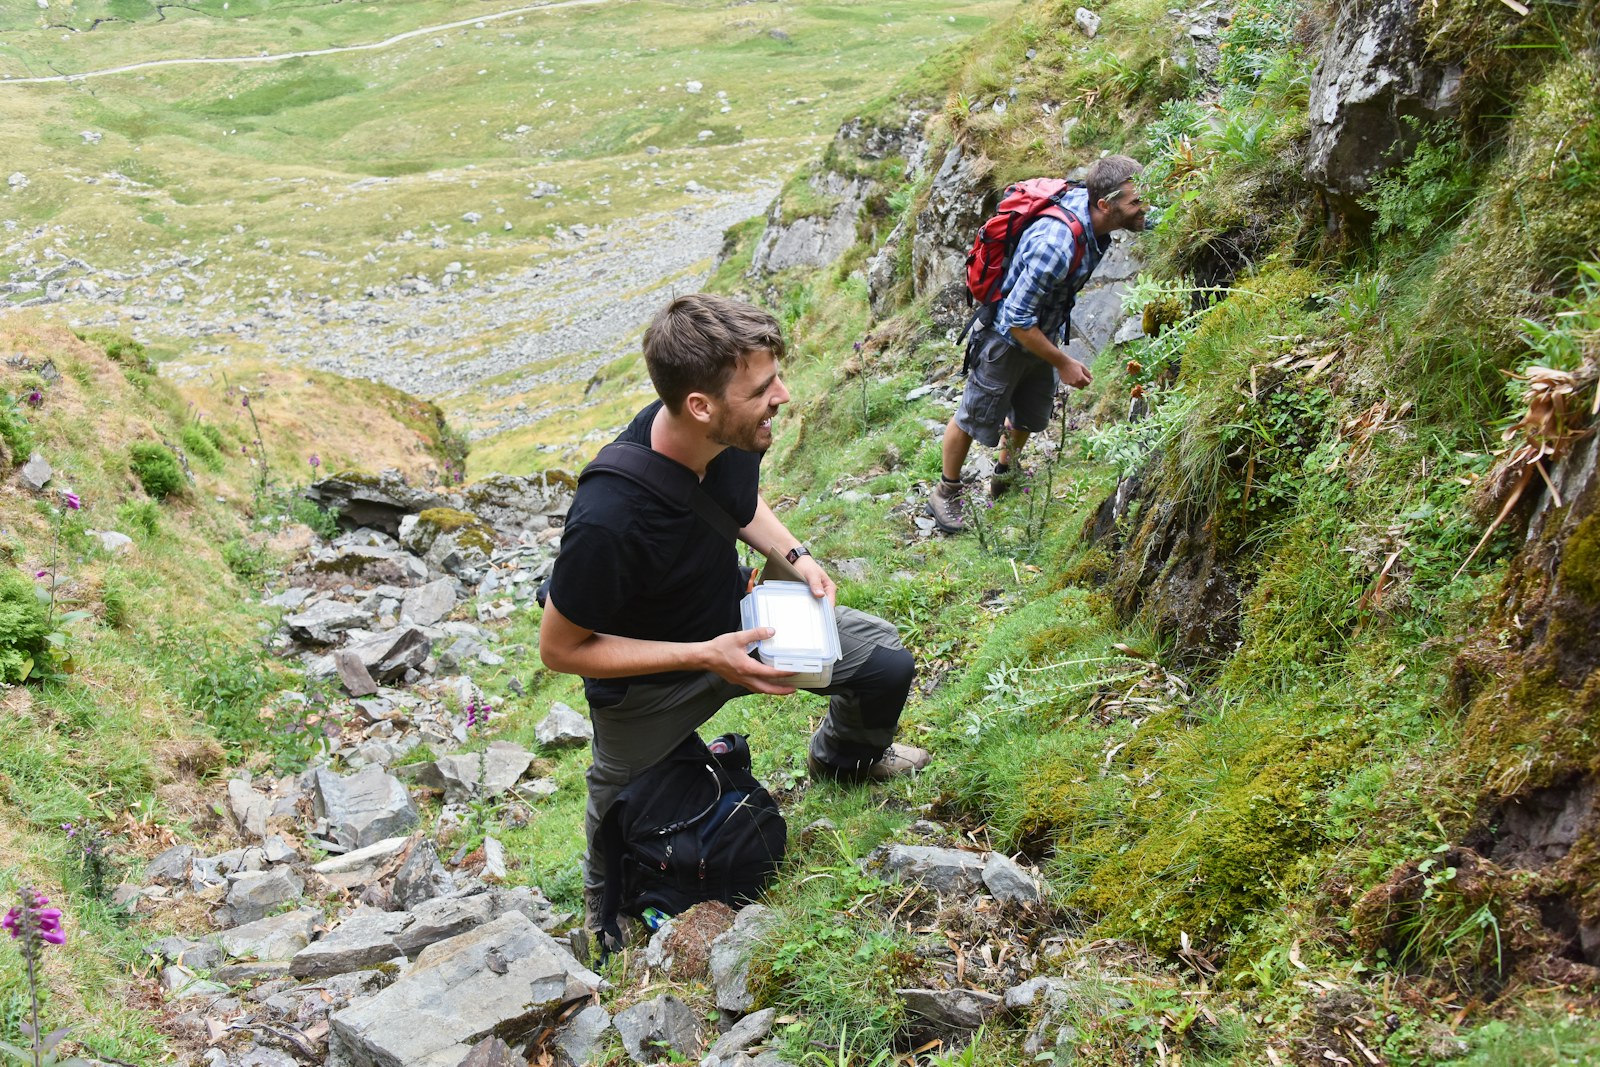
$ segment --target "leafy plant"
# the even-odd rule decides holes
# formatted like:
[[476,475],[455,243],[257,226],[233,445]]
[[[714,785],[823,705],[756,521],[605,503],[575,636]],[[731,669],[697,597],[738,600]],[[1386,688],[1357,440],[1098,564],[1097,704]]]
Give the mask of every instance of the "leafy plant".
[[34,441],[31,429],[23,412],[21,403],[16,397],[7,397],[4,403],[0,405],[0,440],[4,441],[14,464],[20,464],[26,461],[34,448]]
[[27,678],[33,669],[35,659],[46,649],[46,635],[51,628],[47,607],[36,594],[36,587],[14,568],[0,568],[0,683],[17,683]]
[[1426,126],[1414,118],[1406,118],[1418,141],[1405,162],[1374,181],[1373,192],[1361,200],[1362,205],[1376,214],[1373,230],[1378,236],[1393,235],[1420,240],[1459,219],[1476,187],[1476,175],[1459,133],[1449,122]]
[[223,457],[213,437],[206,433],[203,424],[191,423],[184,426],[180,432],[180,440],[187,452],[208,469],[214,471],[223,469]]
[[150,442],[135,442],[129,449],[129,459],[130,467],[139,480],[146,493],[155,499],[163,499],[181,490],[185,484],[184,474],[174,453],[163,445]]

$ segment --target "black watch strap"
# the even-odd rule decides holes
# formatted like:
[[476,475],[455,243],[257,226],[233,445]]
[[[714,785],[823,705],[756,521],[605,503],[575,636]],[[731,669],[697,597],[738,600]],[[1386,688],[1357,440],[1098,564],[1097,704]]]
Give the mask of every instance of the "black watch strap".
[[804,545],[799,545],[789,550],[785,555],[785,559],[789,564],[794,565],[800,557],[812,555]]

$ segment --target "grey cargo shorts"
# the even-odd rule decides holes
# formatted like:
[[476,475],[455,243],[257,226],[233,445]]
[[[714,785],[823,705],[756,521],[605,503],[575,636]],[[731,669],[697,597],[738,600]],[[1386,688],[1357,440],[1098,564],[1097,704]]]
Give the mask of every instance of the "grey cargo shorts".
[[979,327],[973,341],[973,364],[955,416],[956,424],[975,440],[990,448],[997,445],[1008,418],[1014,429],[1037,433],[1048,428],[1058,381],[1054,367],[1024,349],[1009,338],[990,328]]

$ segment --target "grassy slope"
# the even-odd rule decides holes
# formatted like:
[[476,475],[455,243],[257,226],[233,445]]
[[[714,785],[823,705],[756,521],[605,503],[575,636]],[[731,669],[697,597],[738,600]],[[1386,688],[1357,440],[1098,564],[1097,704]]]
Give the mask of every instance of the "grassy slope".
[[[1504,534],[1459,572],[1488,515],[1474,490],[1516,402],[1497,373],[1554,355],[1530,351],[1517,316],[1545,319],[1577,302],[1567,330],[1593,329],[1598,297],[1575,292],[1575,259],[1600,244],[1600,151],[1585,131],[1596,129],[1594,59],[1577,51],[1592,28],[1517,23],[1478,3],[1441,4],[1430,17],[1445,57],[1471,60],[1466,113],[1380,188],[1372,239],[1330,240],[1299,170],[1315,13],[1291,3],[1246,4],[1236,15],[1216,84],[1191,84],[1166,59],[1180,33],[1153,3],[1105,3],[1106,26],[1092,43],[1066,29],[1071,7],[1031,7],[979,43],[951,91],[944,137],[957,130],[996,160],[996,181],[1084,161],[1102,147],[1127,147],[1146,159],[1168,220],[1146,244],[1164,286],[1146,285],[1175,319],[1193,306],[1185,277],[1231,277],[1242,293],[1099,366],[1089,411],[1122,411],[1135,384],[1152,398],[1155,416],[1132,429],[1102,415],[1099,429],[1067,438],[1064,463],[1037,462],[1032,493],[985,511],[986,538],[918,542],[909,523],[937,466],[938,406],[901,398],[954,353],[910,308],[874,327],[852,267],[784,287],[779,302],[798,342],[788,373],[796,399],[769,460],[773,490],[824,559],[866,558],[871,580],[843,585],[843,599],[897,620],[936,690],[907,709],[907,733],[938,753],[930,776],[867,796],[821,788],[790,796],[792,827],[827,814],[840,830],[802,847],[773,896],[786,932],[763,964],[769,1001],[799,1020],[787,1034],[792,1052],[845,1043],[839,1062],[871,1062],[903,1023],[888,988],[929,980],[947,929],[968,940],[968,981],[984,982],[974,945],[1041,944],[1041,967],[1087,979],[1075,997],[1076,1054],[1094,1063],[1156,1062],[1156,1044],[1194,1064],[1364,1056],[1351,1033],[1386,1062],[1577,1063],[1600,1054],[1590,998],[1519,976],[1535,963],[1513,877],[1488,893],[1439,858],[1472,829],[1489,741],[1463,747],[1462,712],[1447,684],[1458,643],[1482,626],[1516,542]],[[953,822],[967,838],[1040,859],[1056,891],[1053,916],[1019,931],[913,908],[885,923],[900,896],[847,864],[924,811]],[[1152,592],[1137,560],[1086,546],[1078,532],[1120,474],[1143,469],[1149,494],[1123,524],[1133,548],[1187,517],[1216,545],[1245,592],[1237,649],[1197,664],[1141,603]],[[783,785],[796,770],[816,702],[793,698],[732,707],[706,728],[750,730],[761,771]],[[1407,861],[1437,875],[1397,937],[1357,903]],[[961,1062],[1023,1063],[1017,1029],[991,1027]],[[1009,87],[1019,66],[1028,72],[1004,117],[969,106]],[[1582,704],[1539,705],[1585,737]],[[1062,117],[1079,119],[1061,146]]]
[[[210,842],[219,825],[212,809],[225,759],[260,766],[300,749],[294,737],[261,729],[255,716],[278,688],[297,688],[297,678],[260,660],[256,630],[271,614],[252,606],[262,571],[278,557],[268,533],[251,518],[276,513],[276,493],[309,479],[311,454],[332,468],[395,466],[423,483],[451,463],[435,409],[382,386],[246,369],[228,385],[192,383],[180,389],[140,372],[135,354],[113,361],[104,349],[28,313],[0,320],[0,347],[28,363],[0,367],[0,384],[13,434],[19,424],[56,471],[51,491],[41,500],[9,480],[0,495],[0,549],[5,567],[30,579],[41,570],[56,575],[56,612],[83,611],[88,616],[60,627],[75,667],[70,675],[0,690],[8,726],[0,742],[0,894],[9,900],[24,881],[38,885],[67,911],[68,946],[46,955],[47,1022],[74,1022],[76,1038],[102,1054],[138,1063],[160,1062],[162,1041],[144,1007],[160,1002],[128,977],[143,970],[139,947],[160,932],[120,917],[92,892],[77,839],[63,833],[65,822],[106,832],[106,890],[175,838]],[[163,502],[149,499],[128,467],[133,442],[190,442],[200,424],[216,427],[220,450],[187,449],[195,481]],[[0,952],[0,1040],[16,1041],[25,1000],[18,956]],[[256,432],[240,402],[248,389],[271,471],[266,496],[259,496],[257,468],[240,450],[256,451]],[[136,540],[127,553],[108,554],[86,530],[123,530]],[[69,510],[56,489],[74,491],[83,509]],[[37,388],[42,404],[9,406]],[[48,359],[60,378],[37,371]]]

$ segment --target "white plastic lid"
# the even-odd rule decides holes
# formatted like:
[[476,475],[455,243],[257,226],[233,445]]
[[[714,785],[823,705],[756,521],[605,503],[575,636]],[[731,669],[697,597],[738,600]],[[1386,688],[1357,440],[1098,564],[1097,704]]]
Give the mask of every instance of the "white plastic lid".
[[758,643],[758,653],[763,662],[773,666],[800,671],[814,671],[838,661],[840,650],[836,621],[831,602],[813,596],[805,583],[772,581],[760,584],[741,601],[741,613],[745,628],[771,627],[775,635]]

